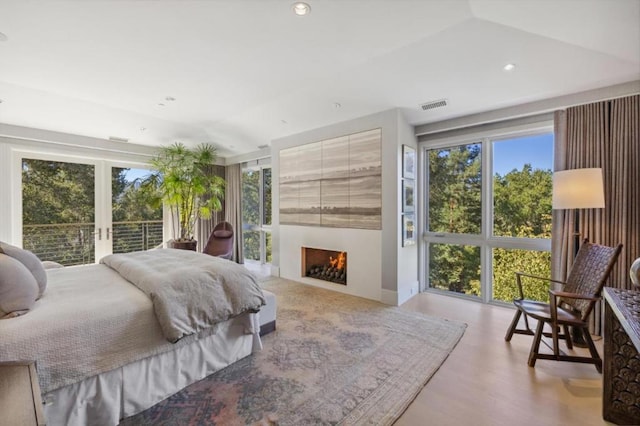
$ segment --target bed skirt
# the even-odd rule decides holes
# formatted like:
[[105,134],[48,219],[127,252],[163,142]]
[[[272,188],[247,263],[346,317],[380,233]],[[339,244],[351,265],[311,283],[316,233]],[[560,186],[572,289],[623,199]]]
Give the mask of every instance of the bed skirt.
[[[43,396],[45,417],[48,425],[96,425],[115,426],[122,419],[141,412],[191,384],[251,354],[255,346],[260,345],[259,337],[255,334],[247,334],[246,320],[241,316],[221,324],[217,333],[200,339],[171,351],[137,361],[110,371],[52,391]],[[252,317],[252,322],[258,319]]]

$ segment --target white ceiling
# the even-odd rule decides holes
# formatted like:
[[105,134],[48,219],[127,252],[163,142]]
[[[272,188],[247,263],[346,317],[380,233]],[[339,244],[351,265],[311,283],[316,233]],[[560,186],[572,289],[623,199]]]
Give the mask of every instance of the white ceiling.
[[[292,0],[131,1],[58,1],[0,0],[0,32],[8,36],[0,45],[0,122],[101,138],[120,137],[139,144],[214,143],[222,156],[251,152],[277,138],[388,109],[400,107],[410,124],[422,124],[640,79],[640,0],[308,0],[313,12],[304,18],[292,14]],[[422,112],[420,103],[443,98],[449,101],[448,107]],[[513,72],[505,72],[502,68],[509,61],[518,65]]]

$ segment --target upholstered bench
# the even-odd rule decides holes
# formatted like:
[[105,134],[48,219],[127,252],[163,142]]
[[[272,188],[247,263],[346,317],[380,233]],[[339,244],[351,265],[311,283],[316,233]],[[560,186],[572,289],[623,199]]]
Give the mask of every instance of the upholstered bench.
[[276,326],[276,298],[274,294],[268,291],[262,290],[266,300],[266,305],[262,307],[259,313],[260,331],[260,335],[263,336],[275,330]]

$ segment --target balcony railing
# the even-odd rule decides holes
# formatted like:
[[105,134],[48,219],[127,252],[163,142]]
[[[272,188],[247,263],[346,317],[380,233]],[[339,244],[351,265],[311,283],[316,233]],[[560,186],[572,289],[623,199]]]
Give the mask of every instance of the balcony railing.
[[162,220],[145,220],[147,221],[129,222],[113,222],[113,253],[128,253],[132,251],[149,250],[162,244]]
[[[23,230],[23,247],[37,255],[42,260],[55,261],[66,266],[95,263],[95,252],[94,223],[71,223],[67,224],[54,224],[24,225]],[[137,221],[113,222],[113,232],[111,237],[113,242],[113,253],[123,253],[150,249],[162,244],[162,221]]]

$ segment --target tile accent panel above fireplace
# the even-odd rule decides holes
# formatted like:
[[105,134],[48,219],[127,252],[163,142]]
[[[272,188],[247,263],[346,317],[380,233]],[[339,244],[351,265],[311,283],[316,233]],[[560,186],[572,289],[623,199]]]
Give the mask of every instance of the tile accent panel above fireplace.
[[381,230],[382,195],[381,128],[362,132],[280,150],[279,157],[279,224]]

